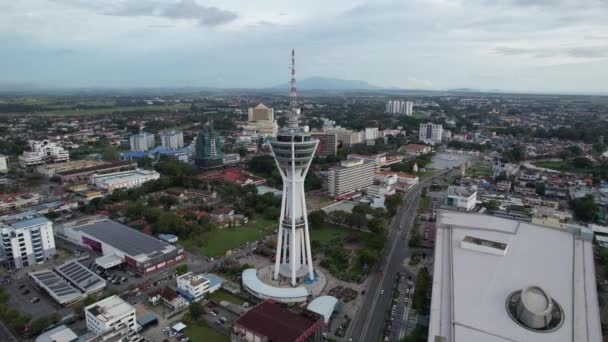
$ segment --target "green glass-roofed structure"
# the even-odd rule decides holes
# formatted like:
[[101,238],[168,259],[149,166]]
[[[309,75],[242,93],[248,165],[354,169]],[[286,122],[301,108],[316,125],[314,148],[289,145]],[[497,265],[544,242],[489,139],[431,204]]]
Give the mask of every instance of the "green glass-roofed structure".
[[195,147],[195,164],[200,168],[207,170],[221,168],[223,165],[223,157],[221,147],[221,137],[213,128],[213,124],[211,120],[198,135]]

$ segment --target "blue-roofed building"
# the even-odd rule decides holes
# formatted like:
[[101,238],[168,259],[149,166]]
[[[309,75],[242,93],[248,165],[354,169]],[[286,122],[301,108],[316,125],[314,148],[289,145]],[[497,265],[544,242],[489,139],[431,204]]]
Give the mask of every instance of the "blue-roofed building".
[[176,235],[172,234],[159,234],[158,237],[162,240],[169,243],[174,243],[178,241],[178,237]]
[[9,215],[0,217],[0,230],[1,242],[0,246],[5,257],[5,261],[8,267],[14,269],[18,269],[45,262],[53,257],[56,253],[52,222],[45,217],[34,211],[19,213],[21,214]]
[[202,276],[209,281],[209,293],[212,293],[220,289],[222,285],[225,281],[225,279],[216,275],[211,274],[207,273],[203,273]]
[[189,162],[192,158],[193,153],[194,155],[194,147],[192,145],[177,149],[171,149],[161,146],[156,147],[148,151],[131,151],[125,152],[120,155],[121,159],[126,160],[131,160],[138,159],[144,157],[148,157],[153,158],[157,155],[166,155],[174,157],[179,161],[184,162]]

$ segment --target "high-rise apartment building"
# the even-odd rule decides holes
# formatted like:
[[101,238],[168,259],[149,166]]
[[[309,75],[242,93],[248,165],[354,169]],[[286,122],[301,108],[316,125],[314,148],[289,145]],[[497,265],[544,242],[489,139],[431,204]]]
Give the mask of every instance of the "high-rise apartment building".
[[266,107],[264,104],[260,103],[260,104],[253,108],[249,108],[248,111],[248,120],[249,122],[258,121],[274,121],[274,110],[275,109]]
[[223,159],[221,137],[213,128],[213,124],[211,121],[198,135],[195,147],[195,164],[199,167],[205,169],[221,168],[223,164]]
[[443,132],[443,128],[441,124],[425,123],[427,124],[420,124],[419,133],[419,141],[422,142],[433,145],[442,143]]
[[52,222],[36,212],[31,211],[18,214],[5,216],[0,217],[0,232],[2,240],[2,247],[7,263],[10,268],[18,269],[33,265],[42,263],[52,258],[56,253]]
[[411,116],[413,113],[413,101],[395,100],[387,100],[385,108],[385,113],[396,115],[404,115]]
[[347,129],[343,127],[338,126],[336,127],[326,129],[326,132],[331,133],[335,133],[337,136],[338,145],[342,144],[342,147],[349,147],[355,144],[361,143],[363,140],[363,132],[357,132]]
[[165,131],[160,133],[161,143],[162,146],[168,149],[178,149],[183,147],[184,145],[183,132],[175,131]]
[[364,136],[366,144],[371,145],[375,144],[375,140],[379,137],[380,137],[379,132],[378,125],[377,121],[373,120],[371,120],[366,123],[366,126],[364,132]]
[[27,167],[45,164],[45,163],[49,163],[69,161],[70,157],[69,152],[55,143],[48,140],[41,141],[29,141],[31,151],[26,151],[18,157],[19,164],[23,167]]
[[361,190],[373,184],[375,164],[374,162],[361,159],[356,159],[354,160],[350,160],[342,161],[340,166],[331,168],[328,172],[328,188],[330,196],[335,197],[348,193]]
[[141,133],[130,136],[130,145],[131,151],[147,151],[155,146],[155,139],[154,134],[149,133],[145,132],[141,132]]
[[338,141],[336,132],[313,132],[311,136],[319,140],[319,144],[315,154],[318,156],[335,156],[337,152]]

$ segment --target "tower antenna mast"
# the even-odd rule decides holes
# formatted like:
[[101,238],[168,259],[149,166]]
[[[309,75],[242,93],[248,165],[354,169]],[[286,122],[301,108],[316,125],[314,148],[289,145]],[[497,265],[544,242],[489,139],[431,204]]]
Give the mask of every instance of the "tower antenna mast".
[[297,97],[296,89],[295,68],[295,49],[292,49],[291,68],[291,96],[290,109],[295,112],[298,108]]
[[298,127],[300,111],[298,107],[297,98],[296,88],[295,71],[295,49],[292,49],[291,72],[291,94],[290,109],[287,116],[287,127],[293,129]]

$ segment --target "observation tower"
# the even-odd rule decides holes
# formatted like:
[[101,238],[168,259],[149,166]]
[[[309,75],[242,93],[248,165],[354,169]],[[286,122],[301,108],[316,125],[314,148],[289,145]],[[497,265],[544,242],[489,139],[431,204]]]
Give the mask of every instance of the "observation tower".
[[291,77],[291,100],[285,127],[280,128],[276,138],[270,142],[271,150],[277,166],[283,181],[282,201],[279,222],[274,280],[288,279],[292,286],[296,286],[297,282],[307,276],[311,280],[315,278],[312,260],[304,186],[304,182],[319,141],[312,138],[307,129],[299,126],[299,118],[301,111],[297,103],[295,77],[295,50],[292,50]]

